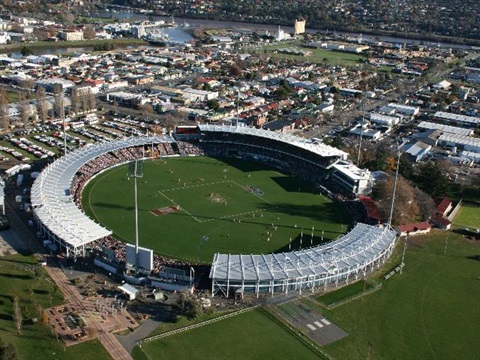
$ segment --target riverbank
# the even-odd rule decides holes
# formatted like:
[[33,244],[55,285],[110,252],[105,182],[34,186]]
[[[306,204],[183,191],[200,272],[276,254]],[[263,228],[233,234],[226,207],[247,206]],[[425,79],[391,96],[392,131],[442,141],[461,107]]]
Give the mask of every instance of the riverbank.
[[[447,47],[467,48],[471,46],[480,46],[480,39],[463,38],[421,33],[402,33],[395,31],[382,30],[378,29],[360,28],[353,30],[340,24],[334,28],[313,28],[307,23],[306,31],[310,33],[321,32],[332,34],[334,31],[337,35],[356,36],[380,41],[419,44],[424,42],[437,43]],[[175,15],[175,20],[177,24],[187,23],[193,27],[218,28],[240,28],[251,29],[257,31],[263,30],[276,31],[279,25],[287,32],[293,32],[292,24],[282,22],[274,24],[251,22],[241,22],[236,18],[231,20],[201,17],[183,17]],[[116,12],[115,14],[104,12],[100,12],[94,16],[109,19],[115,18],[118,19],[147,20],[151,18],[167,21],[171,21],[171,17],[166,14],[156,13],[150,13]]]
[[39,50],[46,49],[73,48],[90,48],[94,50],[111,50],[131,46],[137,46],[148,45],[148,43],[140,39],[128,38],[103,40],[99,39],[95,40],[65,41],[60,41],[56,42],[44,41],[17,43],[4,45],[0,47],[0,54],[7,54],[20,52],[24,49],[32,53]]

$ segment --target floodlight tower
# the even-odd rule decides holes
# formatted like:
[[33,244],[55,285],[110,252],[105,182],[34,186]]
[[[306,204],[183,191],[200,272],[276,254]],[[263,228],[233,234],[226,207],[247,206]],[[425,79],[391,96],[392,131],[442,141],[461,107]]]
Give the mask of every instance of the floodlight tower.
[[129,163],[128,174],[128,178],[134,178],[134,191],[135,213],[135,273],[139,272],[138,271],[138,254],[139,241],[138,218],[138,196],[137,183],[137,179],[143,177],[143,170],[144,166],[143,161],[137,159]]
[[365,118],[365,106],[363,98],[362,101],[362,116],[360,133],[358,149],[357,156],[357,162],[356,164],[359,168],[360,166],[361,154],[361,150],[362,144],[363,134]]
[[62,118],[63,132],[64,152],[64,156],[68,155],[67,154],[67,144],[65,116],[65,109],[63,89],[62,90],[60,101],[61,110]]
[[397,149],[397,163],[395,176],[394,181],[393,191],[391,205],[390,213],[388,221],[388,226],[391,227],[392,220],[393,216],[395,197],[396,195],[397,179],[398,181],[399,168],[401,153],[401,149],[405,143],[404,141]]

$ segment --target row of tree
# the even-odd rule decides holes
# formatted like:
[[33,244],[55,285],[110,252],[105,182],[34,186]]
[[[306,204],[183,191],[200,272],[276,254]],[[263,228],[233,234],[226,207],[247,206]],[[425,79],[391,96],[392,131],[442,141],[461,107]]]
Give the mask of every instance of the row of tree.
[[[13,123],[10,114],[9,107],[10,103],[6,89],[0,89],[0,119],[2,129],[7,132],[11,125],[26,128],[30,125],[37,126],[37,118],[42,124],[48,120],[50,116],[54,118],[61,118],[65,116],[65,103],[61,85],[54,86],[54,102],[52,110],[47,100],[47,94],[45,88],[41,86],[37,87],[34,97],[35,103],[35,107],[31,103],[30,92],[21,91],[17,92],[17,102],[19,106],[19,123]],[[72,114],[77,115],[95,110],[96,106],[96,99],[90,87],[74,87],[71,92],[70,100],[71,104],[70,110]]]

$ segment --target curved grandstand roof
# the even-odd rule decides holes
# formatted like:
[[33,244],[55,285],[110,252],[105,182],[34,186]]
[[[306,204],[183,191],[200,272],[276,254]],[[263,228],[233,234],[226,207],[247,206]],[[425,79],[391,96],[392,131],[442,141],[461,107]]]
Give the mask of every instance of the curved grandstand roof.
[[137,146],[148,144],[174,141],[169,137],[137,137],[96,144],[78,149],[59,159],[45,168],[35,181],[32,187],[31,194],[32,207],[36,217],[57,237],[74,247],[82,246],[111,234],[112,232],[98,224],[83,213],[76,205],[70,195],[70,188],[76,174],[80,167],[102,154],[128,147]]
[[347,153],[334,147],[321,143],[315,143],[308,139],[305,139],[294,135],[254,128],[243,126],[222,125],[202,124],[198,126],[201,131],[212,132],[224,132],[256,136],[275,140],[299,147],[325,157],[330,157],[334,156],[345,160],[348,155]]
[[239,282],[257,282],[278,281],[325,274],[326,276],[341,272],[345,269],[359,269],[381,256],[395,242],[396,232],[390,228],[383,228],[359,223],[348,233],[330,243],[316,247],[288,253],[261,255],[244,255],[216,254],[213,261],[210,276],[213,280]]

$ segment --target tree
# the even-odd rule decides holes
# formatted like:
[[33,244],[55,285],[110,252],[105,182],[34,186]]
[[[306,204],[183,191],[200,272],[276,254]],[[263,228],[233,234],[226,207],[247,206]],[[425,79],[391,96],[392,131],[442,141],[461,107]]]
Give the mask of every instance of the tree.
[[55,116],[59,118],[60,118],[64,116],[64,103],[62,85],[60,84],[55,84],[53,90],[54,94],[55,106]]
[[420,166],[420,171],[417,180],[419,187],[424,191],[432,196],[437,197],[445,196],[449,193],[450,189],[450,181],[447,176],[447,172],[444,165],[437,162],[430,161]]
[[44,87],[40,86],[39,86],[36,91],[36,100],[37,112],[42,122],[45,123],[47,119],[48,113],[48,111],[46,99],[46,92]]
[[10,343],[8,344],[4,344],[2,340],[0,338],[0,360],[15,360],[17,359],[15,347]]
[[436,211],[436,206],[434,200],[428,194],[421,190],[417,186],[414,189],[415,198],[419,207],[420,211],[421,219],[423,221],[427,221],[435,217]]
[[10,123],[8,105],[8,100],[7,95],[5,89],[1,88],[0,91],[0,117],[3,130],[5,133],[9,131],[9,127]]
[[71,95],[71,104],[73,113],[76,115],[79,113],[80,106],[79,99],[79,88],[76,86],[72,88]]
[[220,106],[218,100],[214,99],[211,99],[207,101],[207,105],[209,109],[211,109],[215,111],[219,109]]
[[87,109],[90,111],[94,111],[96,108],[96,101],[95,96],[92,91],[91,88],[88,88],[87,93],[87,100],[86,98],[87,104]]
[[13,306],[13,315],[15,326],[16,329],[19,335],[21,334],[22,325],[23,321],[22,313],[20,308],[18,295],[14,297]]
[[[409,223],[417,221],[420,216],[420,210],[415,195],[414,188],[411,183],[399,175],[398,177],[394,205],[394,209],[392,219],[392,224],[396,225]],[[394,175],[392,174],[388,180],[378,182],[373,188],[373,195],[377,202],[378,207],[384,218],[388,219],[390,212],[393,192],[394,180]]]
[[27,56],[32,55],[33,52],[32,51],[29,47],[25,46],[23,46],[20,51],[22,55],[23,56]]
[[180,313],[185,316],[189,319],[193,319],[199,316],[202,312],[202,308],[200,302],[187,292],[182,292],[179,297],[177,301],[177,307]]
[[27,128],[29,124],[30,115],[31,117],[30,105],[27,99],[25,93],[21,92],[19,94],[19,105],[20,115],[23,127]]
[[86,25],[83,31],[83,33],[84,39],[89,40],[95,39],[96,37],[96,32],[93,26],[91,25]]
[[242,68],[237,64],[239,63],[235,63],[231,65],[229,71],[231,76],[238,78],[239,77],[242,75]]

